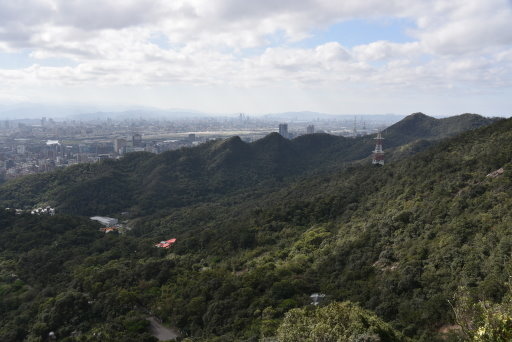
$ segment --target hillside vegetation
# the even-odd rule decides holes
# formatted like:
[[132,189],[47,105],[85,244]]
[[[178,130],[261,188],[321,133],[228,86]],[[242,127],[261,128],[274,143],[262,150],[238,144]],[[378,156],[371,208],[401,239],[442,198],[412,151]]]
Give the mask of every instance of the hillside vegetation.
[[[374,145],[373,136],[367,136],[354,139],[322,134],[304,135],[292,140],[285,139],[275,133],[248,145],[238,137],[203,144],[194,148],[187,148],[155,155],[148,153],[132,153],[118,160],[107,160],[97,164],[81,164],[51,173],[33,175],[12,181],[0,186],[0,205],[18,208],[48,205],[56,207],[59,212],[83,215],[101,215],[128,212],[134,217],[144,216],[162,210],[166,210],[224,198],[235,193],[252,189],[257,192],[266,191],[284,186],[300,177],[338,168],[349,162],[368,157]],[[419,113],[408,117],[384,131],[386,150],[391,151],[398,147],[402,147],[400,154],[409,154],[423,149],[429,145],[424,139],[434,140],[488,124],[496,120],[468,114],[439,120]]]
[[[512,253],[512,162],[512,120],[503,120],[437,143],[411,156],[404,155],[381,168],[359,163],[285,181],[275,180],[280,186],[262,187],[256,195],[251,187],[244,187],[203,200],[164,208],[131,220],[132,231],[124,235],[99,234],[97,226],[87,220],[71,216],[44,217],[18,216],[6,211],[1,214],[0,235],[1,258],[0,341],[43,340],[51,330],[64,337],[73,334],[86,342],[101,334],[105,340],[151,340],[145,319],[149,311],[196,340],[225,341],[241,340],[252,341],[273,336],[282,341],[310,339],[315,336],[366,341],[434,340],[486,340],[508,335],[510,257]],[[157,158],[180,158],[187,154],[211,153],[204,160],[214,165],[229,163],[240,170],[239,161],[219,152],[252,149],[256,146],[233,139],[225,142],[214,142],[200,149],[166,154]],[[155,157],[139,154],[118,161],[90,167],[114,168],[124,162],[126,176],[133,178],[134,190],[137,186],[137,171],[158,169]],[[283,140],[273,135],[259,144],[271,143],[265,150],[283,150],[298,143]],[[170,251],[153,248],[155,241],[176,236],[177,242]],[[313,292],[326,294],[326,300],[318,310],[308,305]],[[277,172],[272,162],[259,172],[268,171],[270,180]],[[489,173],[501,167],[504,173],[488,178]],[[335,329],[326,329],[332,322],[345,322]],[[33,186],[32,178],[16,184]],[[423,115],[416,115],[411,119],[423,121]],[[70,176],[70,184],[82,184]]]

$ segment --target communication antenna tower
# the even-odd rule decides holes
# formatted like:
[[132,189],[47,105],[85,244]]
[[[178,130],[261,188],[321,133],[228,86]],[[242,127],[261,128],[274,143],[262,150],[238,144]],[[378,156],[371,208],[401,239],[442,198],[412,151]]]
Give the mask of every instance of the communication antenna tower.
[[380,131],[379,131],[376,138],[373,139],[376,140],[376,144],[375,149],[373,152],[372,164],[377,165],[384,165],[384,152],[382,146],[382,141],[384,138],[383,139]]

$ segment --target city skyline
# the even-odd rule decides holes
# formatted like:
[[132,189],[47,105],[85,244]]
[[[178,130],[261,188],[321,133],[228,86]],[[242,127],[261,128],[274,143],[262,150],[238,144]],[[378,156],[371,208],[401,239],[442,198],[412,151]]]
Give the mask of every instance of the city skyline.
[[159,108],[187,108],[210,113],[269,113],[307,110],[334,114],[385,113],[407,114],[419,111],[434,115],[451,115],[469,112],[490,116],[508,115],[512,96],[512,34],[508,26],[512,19],[512,2],[505,0],[437,1],[343,2],[312,0],[249,3],[235,0],[201,1],[153,2],[151,6],[142,1],[90,1],[27,0],[16,3],[0,2],[0,104],[11,105],[18,103],[69,104],[92,105],[104,108],[115,106],[147,106]]

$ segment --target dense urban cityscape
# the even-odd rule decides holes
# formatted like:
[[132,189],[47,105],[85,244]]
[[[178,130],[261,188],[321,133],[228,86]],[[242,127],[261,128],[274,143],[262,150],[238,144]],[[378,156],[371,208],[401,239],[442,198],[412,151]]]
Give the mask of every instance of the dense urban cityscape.
[[119,158],[127,153],[144,151],[154,153],[160,153],[181,148],[194,146],[213,139],[221,139],[236,135],[246,142],[253,142],[272,132],[277,132],[284,137],[290,139],[304,134],[323,133],[351,137],[374,133],[389,124],[384,116],[379,120],[370,120],[355,116],[348,116],[344,118],[307,120],[300,120],[287,123],[239,114],[235,117],[217,117],[172,120],[160,119],[110,119],[84,121],[57,119],[43,117],[39,120],[3,120],[0,126],[0,179],[8,180],[24,175],[50,171],[61,167],[65,167],[80,163],[93,163],[105,159]]

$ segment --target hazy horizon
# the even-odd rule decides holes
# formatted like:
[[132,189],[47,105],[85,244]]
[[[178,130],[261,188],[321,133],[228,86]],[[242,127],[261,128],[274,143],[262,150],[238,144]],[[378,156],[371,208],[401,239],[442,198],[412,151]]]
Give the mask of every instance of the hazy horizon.
[[[7,104],[0,103],[0,120],[38,120],[44,117],[60,120],[75,119],[86,120],[105,119],[136,119],[138,115],[144,115],[148,119],[192,119],[215,118],[234,118],[242,114],[247,117],[271,121],[302,121],[346,119],[370,117],[394,117],[400,119],[409,115],[420,112],[432,117],[439,118],[461,115],[466,113],[430,113],[419,110],[411,113],[331,113],[307,110],[258,113],[228,112],[223,113],[205,112],[189,108],[162,108],[146,106],[109,105],[105,106],[90,104],[41,104],[29,103]],[[489,117],[510,117],[510,114],[503,114],[469,113]]]

